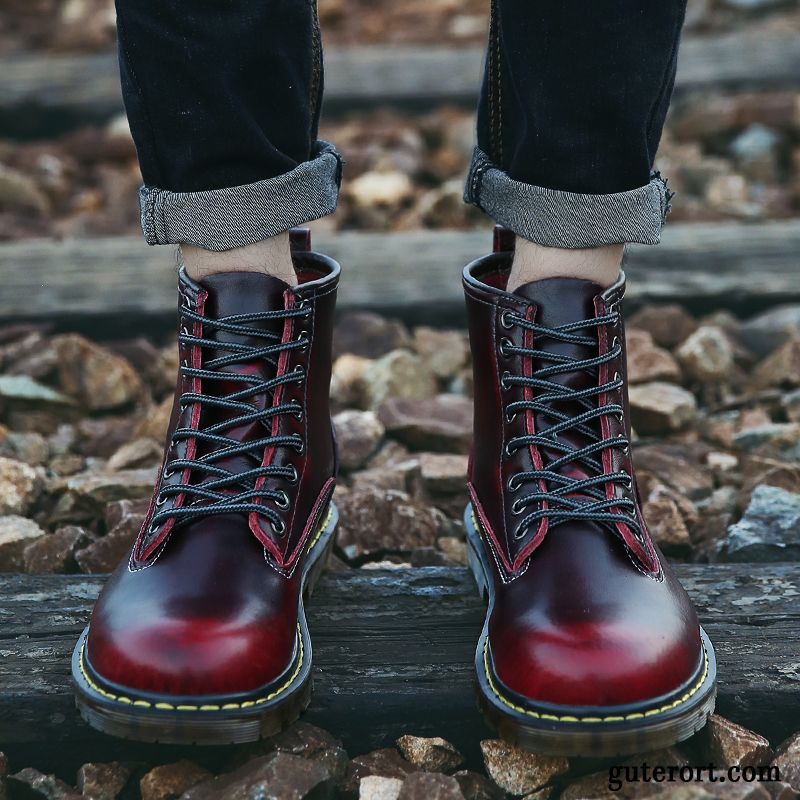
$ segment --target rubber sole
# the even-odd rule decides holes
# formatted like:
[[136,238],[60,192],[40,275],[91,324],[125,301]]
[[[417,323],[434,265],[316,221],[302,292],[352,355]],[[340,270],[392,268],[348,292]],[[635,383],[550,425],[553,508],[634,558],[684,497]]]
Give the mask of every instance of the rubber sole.
[[332,502],[325,520],[310,545],[303,567],[302,590],[299,602],[297,641],[292,662],[283,675],[270,684],[250,693],[234,696],[176,697],[141,693],[108,684],[93,672],[85,657],[87,626],[76,644],[72,659],[72,674],[79,713],[91,727],[111,736],[152,743],[207,745],[243,744],[274,735],[296,721],[310,702],[312,690],[312,650],[304,607],[321,574],[334,543],[338,512]]
[[487,615],[476,652],[476,668],[478,704],[486,719],[504,740],[529,751],[550,755],[592,757],[623,756],[666,748],[689,737],[703,728],[714,709],[716,693],[716,663],[713,647],[704,630],[700,630],[703,647],[702,659],[694,676],[682,687],[670,695],[630,706],[582,708],[539,704],[519,698],[503,687],[494,672],[488,634],[488,625],[494,604],[494,586],[492,572],[471,505],[467,505],[464,517],[469,564],[480,592],[487,602]]

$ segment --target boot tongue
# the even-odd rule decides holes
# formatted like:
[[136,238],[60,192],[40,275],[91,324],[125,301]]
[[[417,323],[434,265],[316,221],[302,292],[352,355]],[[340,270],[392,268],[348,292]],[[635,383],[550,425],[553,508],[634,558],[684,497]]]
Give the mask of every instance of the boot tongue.
[[[535,320],[536,324],[552,328],[580,321],[595,319],[594,299],[603,292],[603,287],[591,281],[571,278],[551,278],[525,284],[514,291],[514,295],[534,304],[537,310]],[[568,343],[546,336],[537,335],[529,346],[537,350],[581,360],[594,358],[598,355],[597,326],[573,330],[574,335],[592,337],[592,345]],[[550,375],[546,380],[578,390],[597,385],[597,368],[590,370],[570,370],[565,366],[565,371]],[[573,429],[559,434],[559,441],[574,448],[582,447],[589,443],[589,437]],[[574,417],[586,410],[586,406],[573,402],[564,401],[550,404],[552,408],[566,415]],[[587,466],[579,462],[565,464],[558,472],[577,479],[588,477],[589,473]],[[548,415],[537,413],[535,417],[536,432],[543,433],[557,421]],[[540,448],[545,468],[549,462],[562,456],[558,451]],[[533,370],[554,366],[556,362],[538,358],[533,360]],[[588,426],[600,433],[600,423],[596,421]],[[537,395],[542,390],[534,390]]]
[[[289,286],[279,279],[259,273],[245,272],[211,274],[200,282],[208,294],[205,304],[205,317],[211,321],[237,315],[283,310],[285,306],[284,295]],[[266,380],[275,376],[278,355],[248,360],[244,355],[243,360],[213,369],[233,375],[230,380],[202,380],[202,393],[207,396],[222,397],[247,389],[250,384],[236,379],[236,375],[253,375]],[[261,348],[277,344],[281,340],[285,319],[243,322],[241,326],[266,331],[272,336],[253,336],[233,331],[205,329],[204,338],[224,343],[232,343]],[[257,421],[220,430],[220,434],[237,441],[249,441],[269,435],[270,426]],[[218,466],[236,473],[258,466],[260,459],[254,454],[242,453],[213,462]],[[208,407],[203,408],[199,426],[200,430],[241,415],[240,411]],[[203,368],[216,358],[233,355],[233,351],[222,348],[204,347],[203,352]],[[272,395],[265,392],[244,400],[256,409],[263,409],[272,403]],[[200,443],[198,455],[202,455],[216,449],[217,445]]]

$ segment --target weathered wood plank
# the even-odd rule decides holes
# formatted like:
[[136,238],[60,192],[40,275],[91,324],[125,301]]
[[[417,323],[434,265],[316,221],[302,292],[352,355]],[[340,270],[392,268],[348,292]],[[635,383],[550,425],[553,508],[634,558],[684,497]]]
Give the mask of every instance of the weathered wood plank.
[[[800,300],[800,220],[749,225],[723,223],[667,225],[658,247],[632,246],[626,258],[629,303],[679,300],[701,311],[722,307],[744,308],[748,314],[772,304]],[[174,254],[171,248],[150,248],[136,237],[62,241],[34,240],[0,244],[0,272],[3,276],[3,290],[0,294],[0,315],[7,318],[64,319],[101,315],[123,316],[156,315],[171,319],[174,314]],[[342,262],[344,273],[339,296],[339,309],[375,308],[412,319],[430,318],[432,311],[439,320],[458,318],[463,306],[460,273],[463,264],[486,252],[491,240],[487,230],[466,232],[432,231],[392,234],[352,232],[319,234],[314,246]]]
[[[310,613],[315,650],[316,691],[306,719],[338,733],[353,753],[383,746],[405,731],[447,737],[472,754],[479,739],[489,733],[476,709],[472,685],[472,659],[484,612],[468,572],[462,569],[428,568],[387,572],[355,571],[325,575],[312,601]],[[800,570],[796,564],[747,565],[678,565],[678,573],[698,606],[700,616],[717,649],[720,682],[718,707],[722,713],[766,734],[775,742],[800,726]],[[95,734],[84,725],[73,708],[69,679],[69,655],[103,580],[94,576],[43,577],[4,575],[0,577],[0,749],[13,753],[32,745],[66,750],[88,746],[105,757],[132,756],[130,746]]]
[[[475,104],[480,83],[483,57],[482,47],[453,48],[416,46],[366,46],[353,48],[326,48],[326,107],[330,111],[364,105],[432,106],[443,102]],[[686,38],[682,45],[676,88],[679,92],[713,87],[720,88],[796,85],[800,82],[800,38],[792,31],[769,31],[750,30],[731,34]],[[19,106],[81,110],[90,116],[107,115],[122,109],[115,54],[105,54],[84,56],[26,54],[3,59],[0,71],[0,108]]]

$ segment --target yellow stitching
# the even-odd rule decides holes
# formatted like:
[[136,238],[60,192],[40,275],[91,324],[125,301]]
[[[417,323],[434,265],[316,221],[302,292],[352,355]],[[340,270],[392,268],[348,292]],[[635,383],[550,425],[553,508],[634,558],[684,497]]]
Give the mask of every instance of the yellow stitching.
[[[299,655],[297,667],[285,684],[280,687],[274,692],[258,700],[226,704],[221,707],[217,705],[181,705],[175,706],[165,702],[152,703],[142,700],[135,701],[123,696],[115,695],[103,689],[92,680],[85,669],[84,665],[85,639],[81,647],[79,661],[80,670],[83,677],[91,688],[105,698],[119,703],[139,707],[161,710],[196,711],[213,712],[221,710],[232,710],[249,708],[272,700],[287,690],[296,679],[301,669],[304,658],[304,652],[301,629],[298,623],[298,633]],[[310,551],[319,539],[327,527],[332,515],[332,509],[329,505],[327,517],[308,547],[306,552]]]
[[500,694],[490,674],[488,654],[488,636],[484,646],[484,665],[486,677],[491,690],[502,703],[517,712],[542,720],[562,722],[597,723],[605,723],[625,721],[658,715],[673,709],[689,700],[693,695],[697,693],[704,683],[708,674],[708,657],[704,644],[703,651],[704,669],[698,682],[686,693],[674,702],[646,712],[637,712],[622,716],[591,717],[559,716],[538,713],[513,704]]

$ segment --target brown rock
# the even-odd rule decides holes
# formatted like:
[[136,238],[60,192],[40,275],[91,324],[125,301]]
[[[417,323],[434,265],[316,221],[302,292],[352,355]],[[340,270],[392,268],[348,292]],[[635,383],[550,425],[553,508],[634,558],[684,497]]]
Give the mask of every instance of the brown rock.
[[136,422],[133,416],[104,416],[97,418],[83,418],[76,424],[76,434],[75,451],[84,456],[108,459],[114,452],[133,438]]
[[775,758],[773,763],[779,767],[780,771],[781,780],[787,783],[795,790],[800,792],[800,732],[790,737],[779,745],[776,749],[775,754]]
[[692,499],[702,498],[713,490],[713,479],[709,470],[703,469],[691,452],[679,445],[647,445],[634,449],[634,460],[641,479],[644,472],[650,472],[657,476],[659,480],[684,495]]
[[334,358],[347,354],[372,359],[377,358],[393,350],[400,348],[410,348],[411,338],[405,326],[399,321],[390,319],[374,313],[361,311],[345,313],[334,327],[333,346]]
[[176,762],[155,767],[145,774],[140,781],[140,789],[142,800],[176,800],[186,791],[196,785],[213,777],[212,773],[191,761],[185,759]]
[[689,532],[676,502],[670,495],[669,491],[657,486],[649,495],[643,505],[643,513],[649,532],[657,544],[666,552],[684,551],[688,549],[690,545]]
[[773,386],[786,388],[800,386],[800,338],[796,337],[786,342],[769,356],[757,367],[753,376],[753,382],[756,387],[766,387]]
[[181,800],[252,800],[256,798],[288,800],[325,800],[333,796],[333,785],[328,771],[316,762],[285,753],[278,752],[254,759],[234,771],[198,784],[181,795]]
[[89,505],[102,508],[108,503],[125,499],[132,500],[147,497],[151,494],[158,472],[157,468],[121,470],[116,472],[105,472],[87,471],[64,479],[63,487],[67,493]]
[[383,550],[411,550],[417,547],[432,545],[441,531],[444,523],[443,515],[436,510],[418,503],[406,493],[392,490],[364,489],[354,489],[341,498],[339,507],[340,521],[338,541],[343,548],[353,547],[355,555]]
[[629,390],[631,418],[634,429],[641,435],[664,434],[679,430],[694,420],[697,412],[697,405],[694,395],[678,385],[657,381],[644,384],[631,386]]
[[404,349],[397,349],[370,363],[363,375],[366,405],[372,409],[378,409],[390,399],[421,400],[434,397],[437,390],[436,382],[432,371],[416,354]]
[[138,438],[121,446],[109,459],[106,466],[107,470],[114,471],[159,466],[163,457],[163,446],[154,439],[146,438]]
[[387,490],[391,489],[404,492],[409,490],[409,477],[419,471],[416,461],[408,461],[409,469],[404,469],[402,464],[394,466],[364,470],[351,474],[352,489],[380,489]]
[[464,796],[456,779],[447,775],[432,773],[419,772],[409,775],[404,781],[397,800],[464,800]]
[[712,762],[719,765],[731,766],[735,765],[748,766],[755,766],[769,764],[774,756],[768,741],[763,737],[718,715],[712,714],[703,733],[707,738],[708,746]]
[[145,417],[138,423],[132,432],[133,436],[138,438],[151,439],[157,442],[161,443],[165,441],[173,405],[173,398],[171,395],[149,411]]
[[131,404],[144,398],[144,387],[138,374],[126,360],[76,334],[67,334],[53,338],[52,344],[58,355],[58,368],[61,387],[66,394],[76,398],[87,408],[94,411],[110,410]]
[[389,435],[412,449],[464,453],[468,453],[472,441],[473,405],[471,400],[457,395],[443,394],[422,400],[403,399],[390,399],[379,409],[379,416]]
[[417,456],[420,467],[420,477],[423,488],[432,496],[444,495],[465,492],[467,477],[468,457],[463,455],[432,453],[421,453]]
[[95,538],[89,531],[77,526],[66,526],[49,535],[40,536],[25,547],[23,554],[23,563],[25,571],[30,574],[56,574],[76,572],[78,567],[75,557],[76,551],[89,545]]
[[483,775],[469,770],[455,772],[453,776],[458,782],[465,800],[503,800],[505,793]]
[[411,773],[418,771],[417,767],[407,761],[393,748],[386,748],[356,757],[350,761],[340,788],[344,795],[350,797],[357,797],[360,781],[367,776],[374,776],[404,780]]
[[440,379],[449,379],[458,375],[462,368],[467,362],[469,354],[469,346],[467,338],[463,332],[442,330],[422,326],[414,329],[414,348],[436,377]]
[[117,800],[129,779],[132,772],[132,766],[120,762],[111,762],[107,763],[89,763],[82,765],[78,771],[78,787],[83,795],[88,800]]
[[45,532],[35,521],[15,515],[0,516],[0,572],[17,572],[22,570],[24,562],[24,552],[25,548],[40,538],[46,536]]
[[317,762],[327,769],[333,780],[337,782],[343,777],[348,763],[348,756],[341,743],[338,739],[325,730],[304,722],[297,722],[281,733],[266,741],[267,745],[277,751],[312,760]]
[[359,787],[358,800],[397,800],[404,783],[400,779],[369,775],[362,778],[359,783]]
[[330,390],[331,403],[338,408],[343,408],[352,406],[362,408],[366,403],[366,392],[365,375],[373,362],[369,359],[351,354],[344,354],[333,362]]
[[460,766],[464,759],[457,749],[450,743],[440,737],[421,737],[409,735],[403,735],[397,741],[397,745],[402,755],[411,763],[428,772],[436,772],[451,773]]
[[669,351],[656,345],[651,334],[645,330],[630,327],[626,332],[626,347],[628,368],[627,372],[630,383],[643,383],[659,380],[678,383],[681,379],[681,373],[679,365]]
[[628,322],[629,327],[642,329],[650,333],[656,344],[666,348],[674,348],[690,335],[697,327],[697,323],[681,305],[649,305],[644,307],[631,316]]
[[524,795],[543,787],[556,777],[567,772],[569,765],[566,758],[545,756],[524,751],[501,740],[483,740],[480,744],[485,766],[489,775],[499,787],[514,795]]
[[335,429],[340,463],[344,469],[351,470],[360,468],[378,448],[385,434],[385,429],[373,411],[344,410],[333,417],[333,424]]
[[466,544],[463,538],[452,536],[442,536],[437,541],[437,547],[447,557],[450,562],[463,566],[468,564]]

